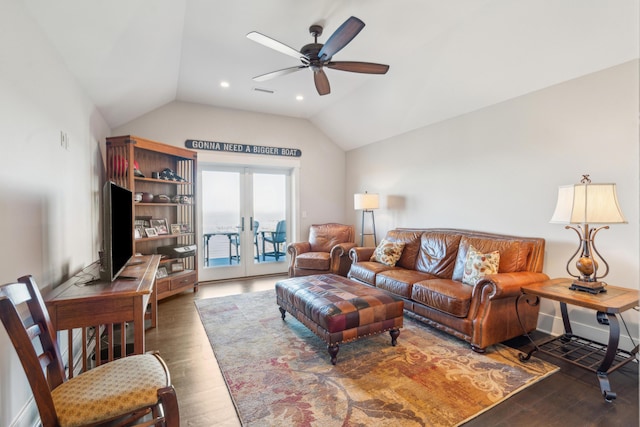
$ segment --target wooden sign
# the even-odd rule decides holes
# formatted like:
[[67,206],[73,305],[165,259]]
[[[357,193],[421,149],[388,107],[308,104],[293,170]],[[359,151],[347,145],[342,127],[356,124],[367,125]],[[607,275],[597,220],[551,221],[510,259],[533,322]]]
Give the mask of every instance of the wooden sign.
[[239,144],[213,141],[193,140],[189,139],[185,141],[185,147],[192,149],[213,151],[239,153],[292,157],[301,157],[301,150],[293,148],[288,148],[264,146],[244,144]]

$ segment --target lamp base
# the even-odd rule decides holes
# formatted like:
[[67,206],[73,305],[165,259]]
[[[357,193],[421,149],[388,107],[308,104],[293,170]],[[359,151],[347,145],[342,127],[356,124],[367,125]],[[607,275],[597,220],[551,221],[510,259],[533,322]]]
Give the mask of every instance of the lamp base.
[[570,285],[569,289],[574,290],[586,292],[593,294],[597,294],[602,292],[606,292],[605,284],[602,282],[589,282],[577,280]]

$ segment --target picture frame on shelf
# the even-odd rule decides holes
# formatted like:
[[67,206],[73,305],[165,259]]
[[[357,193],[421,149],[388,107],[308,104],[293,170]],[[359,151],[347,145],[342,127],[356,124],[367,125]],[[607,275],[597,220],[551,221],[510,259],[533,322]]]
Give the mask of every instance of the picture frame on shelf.
[[180,224],[181,229],[181,233],[189,233],[191,232],[191,228],[190,224],[186,223],[181,223],[183,224]]
[[165,219],[151,219],[150,223],[152,227],[156,229],[157,233],[157,235],[164,235],[169,234],[169,230],[167,224],[167,220]]
[[178,261],[171,264],[170,263],[170,267],[171,273],[174,273],[184,271],[184,265],[182,261]]
[[158,235],[156,228],[149,227],[144,230],[147,237],[157,237]]
[[143,229],[151,227],[150,222],[150,221],[152,217],[150,216],[136,216],[135,218],[134,225],[137,226],[141,226]]
[[137,225],[134,230],[134,237],[135,239],[139,239],[142,238],[141,229]]
[[168,273],[166,268],[163,266],[162,266],[158,268],[156,274],[156,278],[163,278],[168,277]]
[[171,224],[171,234],[180,234],[182,233],[182,229],[181,224]]
[[135,225],[135,237],[138,238],[142,238],[147,237],[146,231],[145,231],[148,226],[146,227],[142,225]]

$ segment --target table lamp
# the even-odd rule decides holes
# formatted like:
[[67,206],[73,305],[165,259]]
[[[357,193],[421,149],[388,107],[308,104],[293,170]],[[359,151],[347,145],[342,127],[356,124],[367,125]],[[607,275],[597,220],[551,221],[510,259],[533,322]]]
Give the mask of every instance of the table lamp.
[[[573,229],[578,235],[580,241],[578,248],[567,263],[567,272],[575,279],[569,289],[584,291],[594,294],[606,291],[604,282],[599,281],[610,272],[608,264],[597,250],[594,242],[596,234],[603,229],[609,229],[608,225],[590,229],[590,224],[614,224],[627,222],[624,217],[619,206],[616,193],[616,184],[592,184],[589,175],[583,175],[580,184],[559,186],[557,204],[550,223],[571,224],[576,224],[576,226],[568,225],[564,229]],[[571,273],[571,263],[579,253],[575,266],[579,274]],[[606,266],[604,272],[599,275],[599,266],[596,257]]]
[[374,240],[374,244],[377,246],[376,232],[375,227],[375,219],[373,209],[379,209],[379,194],[371,194],[366,192],[364,193],[358,193],[354,194],[354,210],[362,210],[361,237],[361,242],[360,246],[364,246],[364,222],[365,212],[370,213],[372,221],[372,227],[373,233],[366,233],[366,235],[373,235]]

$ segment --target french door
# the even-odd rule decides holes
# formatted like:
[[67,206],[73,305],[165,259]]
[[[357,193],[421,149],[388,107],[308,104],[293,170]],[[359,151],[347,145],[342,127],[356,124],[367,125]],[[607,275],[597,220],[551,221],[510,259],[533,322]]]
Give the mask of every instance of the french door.
[[200,165],[201,202],[200,225],[202,232],[202,246],[200,252],[200,281],[216,280],[286,272],[288,267],[286,248],[290,236],[291,176],[291,170],[251,167],[234,167],[210,165]]

